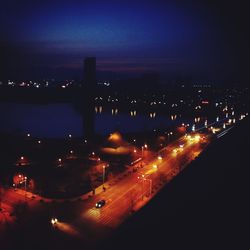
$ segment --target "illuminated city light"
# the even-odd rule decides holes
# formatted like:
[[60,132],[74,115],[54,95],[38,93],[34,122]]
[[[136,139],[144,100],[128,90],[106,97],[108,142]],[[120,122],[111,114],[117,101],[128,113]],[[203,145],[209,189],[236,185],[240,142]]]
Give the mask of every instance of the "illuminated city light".
[[153,167],[156,171],[158,168],[158,166],[154,164]]
[[57,218],[52,218],[51,221],[51,223],[53,226],[57,224],[58,220]]
[[199,136],[201,135],[195,135],[195,140],[198,141],[199,141],[201,137]]

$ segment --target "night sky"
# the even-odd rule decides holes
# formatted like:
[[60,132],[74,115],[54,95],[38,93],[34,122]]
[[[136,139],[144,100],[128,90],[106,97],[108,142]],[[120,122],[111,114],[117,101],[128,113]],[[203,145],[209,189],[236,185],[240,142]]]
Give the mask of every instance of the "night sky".
[[249,47],[247,8],[242,4],[217,1],[213,3],[197,1],[120,1],[74,1],[16,1],[1,1],[0,16],[0,50],[1,60],[0,79],[18,79],[51,78],[64,79],[71,78],[82,79],[82,70],[83,58],[87,56],[96,56],[98,69],[100,77],[119,77],[138,76],[146,72],[159,72],[162,79],[187,79],[223,82],[232,81],[245,82],[248,77],[248,69]]

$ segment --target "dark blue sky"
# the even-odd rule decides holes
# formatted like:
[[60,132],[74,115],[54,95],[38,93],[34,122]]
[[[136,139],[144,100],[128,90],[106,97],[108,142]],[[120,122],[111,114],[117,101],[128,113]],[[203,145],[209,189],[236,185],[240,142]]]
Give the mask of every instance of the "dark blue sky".
[[[40,3],[34,3],[37,1],[8,1],[1,3],[0,45],[1,53],[3,55],[1,63],[3,71],[0,75],[4,78],[46,78],[50,77],[61,78],[69,78],[73,77],[82,78],[82,68],[83,58],[87,56],[97,56],[98,70],[104,72],[103,75],[127,76],[138,75],[150,71],[158,71],[163,78],[179,77],[206,80],[218,80],[237,79],[242,69],[241,64],[243,51],[238,40],[242,39],[244,43],[244,37],[234,38],[240,35],[238,28],[240,24],[237,11],[231,6],[222,3],[218,4],[205,3],[190,1],[111,1],[44,1]],[[231,13],[236,13],[236,20],[235,17]]]

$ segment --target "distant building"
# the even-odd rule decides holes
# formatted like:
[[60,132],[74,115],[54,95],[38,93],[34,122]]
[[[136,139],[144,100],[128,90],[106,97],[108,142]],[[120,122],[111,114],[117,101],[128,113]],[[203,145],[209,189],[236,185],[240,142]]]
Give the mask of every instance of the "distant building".
[[86,57],[84,61],[84,84],[86,87],[90,87],[93,88],[95,86],[96,82],[96,58],[94,57]]
[[83,133],[85,136],[89,141],[93,141],[94,137],[94,127],[95,127],[94,123],[95,119],[94,112],[94,99],[96,88],[96,58],[94,57],[86,57],[84,61],[84,79],[83,100]]

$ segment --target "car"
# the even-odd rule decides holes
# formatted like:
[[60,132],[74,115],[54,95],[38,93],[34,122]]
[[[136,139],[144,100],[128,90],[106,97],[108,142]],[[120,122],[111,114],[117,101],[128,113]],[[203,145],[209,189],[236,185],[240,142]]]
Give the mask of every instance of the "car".
[[104,206],[106,203],[107,202],[103,199],[99,201],[98,201],[95,206],[97,207],[95,208],[100,208]]

